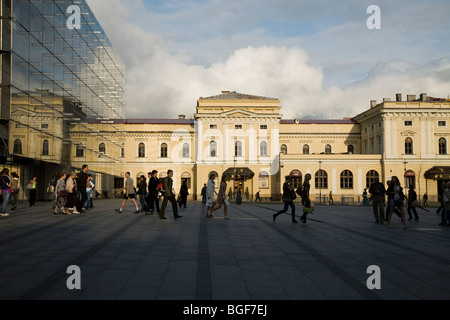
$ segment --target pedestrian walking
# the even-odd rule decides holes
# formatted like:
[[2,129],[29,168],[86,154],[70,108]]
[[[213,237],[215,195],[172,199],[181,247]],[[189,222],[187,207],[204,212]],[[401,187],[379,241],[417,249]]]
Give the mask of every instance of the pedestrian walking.
[[67,213],[65,209],[67,202],[67,197],[68,193],[66,189],[66,174],[65,172],[61,172],[57,178],[57,180],[54,193],[55,203],[55,209],[54,207],[53,212],[55,215],[59,214],[58,208],[60,208],[62,214]]
[[428,196],[426,192],[423,196],[423,206],[428,206]]
[[4,168],[0,174],[0,188],[3,202],[2,203],[0,216],[8,216],[10,215],[6,212],[10,197],[12,192],[11,185],[11,181],[9,175],[9,169],[5,168]]
[[[383,221],[388,221],[388,218],[390,210],[393,204],[393,195],[389,194],[386,192],[388,198],[385,215],[385,220]],[[400,218],[401,218],[401,214],[399,210],[394,205],[394,213]],[[388,190],[391,184],[391,180],[388,180],[387,182]]]
[[395,208],[398,208],[401,214],[401,218],[405,229],[410,228],[410,226],[406,224],[405,217],[405,213],[403,207],[403,202],[406,197],[405,196],[403,192],[403,188],[401,187],[400,182],[397,176],[393,176],[391,180],[391,183],[387,191],[387,194],[392,196],[391,201],[392,199],[392,205],[391,205],[388,217],[388,223],[387,227],[392,228],[391,222],[391,218]]
[[53,176],[49,181],[46,192],[50,194],[50,197],[52,201],[52,208],[53,210],[56,206],[56,202],[55,193],[54,191],[56,186],[57,178],[56,176]]
[[84,207],[87,209],[93,209],[93,199],[96,191],[95,190],[95,184],[93,176],[90,174],[88,174],[87,177],[88,177],[87,184],[86,192],[87,194],[87,199]]
[[260,191],[258,191],[255,196],[255,201],[256,203],[259,199],[260,202],[262,202],[260,195]]
[[379,181],[379,176],[375,176],[373,184],[370,186],[369,191],[370,195],[371,193],[372,203],[373,212],[375,219],[375,223],[379,223],[383,224],[384,216],[384,205],[386,190],[384,184]]
[[369,205],[369,203],[367,189],[365,188],[362,194],[363,200],[363,207],[365,207]]
[[183,217],[178,214],[178,210],[177,203],[175,197],[175,193],[173,187],[173,179],[172,181],[173,174],[173,170],[168,170],[167,172],[167,176],[163,181],[164,195],[161,209],[160,214],[160,219],[167,219],[165,216],[165,212],[167,205],[169,201],[171,202],[174,218],[175,220]]
[[207,199],[206,193],[207,187],[205,183],[201,191],[202,200],[202,204],[205,205],[206,205]]
[[241,188],[240,185],[236,193],[236,201],[235,201],[238,205],[242,204],[242,195]]
[[209,178],[207,185],[206,195],[207,199],[206,206],[207,206],[206,217],[211,218],[213,217],[210,211],[211,207],[215,205],[216,201],[214,197],[215,193],[216,195],[215,189],[215,185],[214,181],[216,176],[215,177],[215,173],[212,173]]
[[80,213],[77,209],[78,201],[77,188],[77,184],[76,179],[77,175],[75,172],[71,172],[69,176],[66,181],[67,198],[66,209],[65,213],[67,214],[71,214],[69,210],[73,210],[73,214],[80,214]]
[[443,207],[441,211],[441,223],[438,225],[445,226],[449,226],[450,224],[450,181],[443,185],[442,199]]
[[137,195],[139,196],[139,200],[141,205],[141,211],[146,212],[147,212],[147,210],[146,197],[148,192],[147,189],[148,188],[145,176],[143,175],[141,175],[137,184]]
[[186,208],[187,202],[187,197],[189,194],[187,185],[186,181],[183,181],[183,182],[180,189],[179,196],[179,200],[178,202],[179,204],[180,209],[181,207]]
[[332,191],[330,191],[329,194],[329,205],[334,205],[334,203]]
[[15,172],[14,171],[11,175],[12,179],[11,180],[11,187],[13,192],[11,194],[10,201],[12,205],[11,210],[16,210],[18,205],[18,196],[20,189],[19,175]]
[[29,201],[30,207],[34,207],[36,202],[37,194],[37,185],[38,185],[36,176],[33,176],[28,185],[27,184],[27,188],[29,191]]
[[229,180],[229,176],[225,174],[223,174],[217,197],[217,201],[212,206],[210,212],[211,214],[215,211],[220,209],[223,205],[224,209],[224,218],[227,219],[229,218],[227,214],[228,205],[227,204],[226,197],[227,181]]
[[290,176],[286,176],[286,180],[284,184],[283,185],[283,192],[282,199],[284,204],[284,208],[280,211],[273,215],[273,221],[275,221],[278,216],[287,212],[289,207],[291,207],[291,211],[292,223],[298,223],[295,218],[295,205],[293,201],[296,197],[296,194],[294,189],[291,185],[292,178]]
[[76,186],[77,184],[77,192],[80,193],[80,198],[78,202],[77,203],[77,209],[80,213],[84,213],[84,211],[83,207],[88,198],[87,192],[88,184],[88,177],[87,173],[88,169],[88,165],[84,164],[81,171],[77,175]]
[[140,212],[138,205],[136,201],[136,193],[135,191],[133,179],[131,177],[131,173],[126,171],[125,176],[125,180],[126,178],[124,192],[123,194],[122,203],[119,209],[115,209],[116,212],[121,213],[122,213],[127,200],[130,198],[135,207],[135,211],[134,213],[136,214]]
[[158,193],[159,195],[158,185],[161,183],[157,176],[158,172],[157,170],[153,170],[153,171],[148,173],[149,182],[148,183],[148,187],[147,204],[148,204],[146,213],[149,214],[153,214],[155,208],[158,214],[160,213],[159,200]]
[[301,218],[300,218],[305,225],[307,222],[307,216],[308,214],[313,212],[314,208],[312,207],[309,192],[310,194],[310,186],[311,174],[307,173],[305,176],[305,180],[302,186],[302,190],[301,192],[302,196],[303,214]]
[[417,206],[419,205],[417,199],[417,194],[415,190],[414,189],[414,185],[412,184],[410,184],[408,194],[408,205],[407,210],[409,218],[409,220],[412,220],[412,217],[411,210],[414,215],[415,221],[418,221],[419,219],[416,209]]

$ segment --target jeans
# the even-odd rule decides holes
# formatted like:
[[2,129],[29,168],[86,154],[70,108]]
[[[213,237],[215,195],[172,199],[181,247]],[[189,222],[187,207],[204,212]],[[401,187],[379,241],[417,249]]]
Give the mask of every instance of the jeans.
[[140,202],[141,206],[141,211],[145,211],[147,210],[147,206],[145,198],[145,195],[140,194],[139,197]]
[[79,191],[81,195],[81,198],[77,205],[77,209],[80,213],[83,208],[85,202],[87,201],[88,197],[86,190],[86,188],[81,188]]
[[273,216],[277,217],[279,215],[287,212],[290,205],[291,209],[292,220],[294,223],[295,219],[295,205],[293,201],[291,200],[289,201],[284,201],[284,209],[278,212]]
[[3,201],[1,209],[1,213],[3,214],[7,212],[6,211],[8,204],[10,196],[11,195],[9,190],[2,190],[2,197]]

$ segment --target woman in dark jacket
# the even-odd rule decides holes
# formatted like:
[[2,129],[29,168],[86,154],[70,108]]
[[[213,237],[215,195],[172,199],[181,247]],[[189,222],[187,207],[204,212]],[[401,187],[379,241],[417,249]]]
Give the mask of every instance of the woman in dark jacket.
[[286,176],[286,181],[283,185],[283,194],[282,199],[284,203],[284,209],[280,211],[273,215],[273,220],[275,221],[277,216],[279,216],[279,215],[287,212],[289,206],[291,207],[292,223],[298,223],[295,219],[295,205],[293,201],[296,197],[294,188],[290,185],[292,179],[290,176]]
[[181,209],[182,205],[185,209],[186,207],[187,201],[187,197],[189,194],[187,185],[186,181],[183,181],[183,183],[180,189],[180,194],[179,192],[180,197],[179,206]]
[[415,221],[418,221],[419,219],[416,209],[417,204],[418,206],[417,199],[417,195],[414,189],[414,185],[412,183],[409,188],[408,197],[408,204],[407,211],[409,216],[409,220],[412,220],[412,216],[411,211],[413,212],[415,219]]

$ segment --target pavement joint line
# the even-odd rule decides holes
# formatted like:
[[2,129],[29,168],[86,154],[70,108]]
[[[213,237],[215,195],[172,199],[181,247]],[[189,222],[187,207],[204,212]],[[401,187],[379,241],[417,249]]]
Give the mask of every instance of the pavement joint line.
[[[272,223],[265,220],[260,220],[265,224],[275,231],[282,235],[301,248],[307,252],[323,264],[338,277],[342,280],[354,290],[358,293],[365,298],[369,300],[382,300],[382,298],[374,292],[369,290],[365,285],[361,283],[332,261],[324,255],[320,253],[316,250],[305,244],[293,236]],[[243,209],[240,209],[249,215],[254,217],[253,214]]]
[[[417,253],[426,256],[431,259],[433,259],[446,264],[450,264],[450,260],[444,258],[437,255],[431,254],[427,252],[403,245],[397,242],[392,241],[386,238],[380,238],[376,236],[369,234],[361,232],[339,225],[328,222],[326,222],[330,225],[334,227],[339,228],[358,235],[378,241],[382,241],[390,245],[399,247],[399,248]],[[435,236],[435,234],[426,234],[429,236]],[[409,231],[414,231],[414,229],[410,229]],[[271,207],[270,210],[274,210]],[[311,218],[307,220],[312,220]],[[268,209],[270,208],[264,207]]]
[[209,250],[208,233],[208,229],[207,218],[203,215],[205,215],[205,208],[203,205],[200,215],[199,242],[198,247],[197,270],[197,279],[196,300],[212,300],[212,289],[211,278],[210,259]]
[[67,266],[60,269],[45,279],[36,286],[26,292],[17,299],[20,300],[37,300],[40,296],[46,292],[57,283],[63,279],[67,278],[66,267],[72,265],[80,265],[90,257],[108,244],[124,232],[130,228],[143,218],[146,215],[139,215],[138,217],[125,225],[121,227],[99,243],[92,247],[88,250],[67,264]]

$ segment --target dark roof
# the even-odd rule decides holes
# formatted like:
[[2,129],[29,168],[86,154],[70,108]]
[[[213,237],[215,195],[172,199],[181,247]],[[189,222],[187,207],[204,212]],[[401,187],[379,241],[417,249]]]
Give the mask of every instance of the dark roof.
[[220,100],[224,99],[229,100],[237,100],[241,99],[250,100],[273,100],[277,101],[279,99],[252,95],[239,93],[235,91],[222,91],[222,94],[214,96],[208,97],[202,97],[199,99],[204,100]]
[[90,123],[102,123],[109,124],[107,123],[122,124],[162,124],[160,125],[169,124],[184,124],[191,125],[195,123],[193,119],[102,119],[104,120],[96,119],[88,119],[87,121]]
[[283,124],[296,124],[298,121],[298,124],[357,124],[357,121],[356,121],[352,119],[301,119],[297,120],[293,119],[288,119],[284,120],[281,120],[280,123]]

